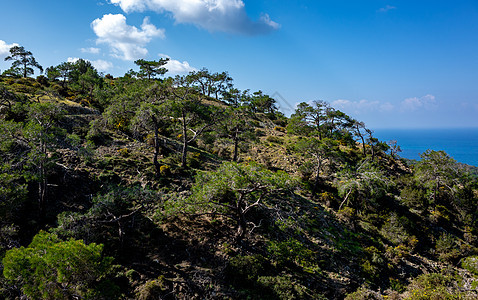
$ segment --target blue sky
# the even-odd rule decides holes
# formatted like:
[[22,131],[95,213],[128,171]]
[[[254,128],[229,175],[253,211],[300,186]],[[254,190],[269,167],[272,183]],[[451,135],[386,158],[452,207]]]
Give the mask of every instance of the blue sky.
[[373,0],[369,1],[321,0],[310,1],[302,0],[251,1],[245,0],[87,0],[79,1],[57,0],[19,0],[15,1],[3,1],[0,13],[0,70],[6,70],[11,64],[3,61],[11,45],[18,44],[33,52],[38,62],[45,67],[78,58],[89,59],[102,72],[120,76],[135,66],[133,60],[140,58],[155,60],[165,56],[171,57],[170,74],[183,73],[204,67],[214,72],[228,71],[239,89],[261,90],[275,97],[287,115],[298,101],[324,100],[367,124],[370,128],[407,128],[478,127],[478,2],[474,0],[443,1]]

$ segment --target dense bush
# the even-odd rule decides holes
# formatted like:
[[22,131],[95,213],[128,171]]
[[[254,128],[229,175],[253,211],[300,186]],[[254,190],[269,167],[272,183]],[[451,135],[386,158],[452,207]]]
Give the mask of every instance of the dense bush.
[[471,256],[464,259],[463,259],[462,263],[462,267],[472,273],[476,275],[478,275],[478,256]]
[[109,294],[112,295],[117,288],[112,283],[108,283],[107,278],[113,258],[109,257],[103,257],[102,252],[103,246],[94,244],[86,245],[81,241],[76,240],[62,241],[55,235],[40,231],[34,238],[31,244],[26,248],[15,248],[7,252],[3,260],[4,268],[3,272],[6,279],[20,286],[23,293],[32,299],[70,299],[74,297],[91,298],[100,298],[105,291],[105,282]]

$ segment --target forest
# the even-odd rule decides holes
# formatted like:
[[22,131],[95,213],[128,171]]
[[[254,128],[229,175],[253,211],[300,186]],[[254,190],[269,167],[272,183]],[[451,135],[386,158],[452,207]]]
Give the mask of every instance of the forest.
[[0,85],[0,299],[478,299],[478,180],[476,168],[459,163],[442,151],[427,150],[418,162],[399,158],[400,148],[395,141],[380,141],[364,123],[334,108],[327,101],[309,99],[298,104],[290,118],[279,111],[277,100],[261,91],[239,90],[227,72],[212,72],[205,68],[182,76],[169,77],[165,66],[167,59],[156,61],[136,60],[136,68],[117,78],[99,73],[89,61],[81,59],[46,68],[44,74],[33,79],[34,69],[43,70],[32,54],[20,46],[13,46],[7,59],[13,66],[1,74]]

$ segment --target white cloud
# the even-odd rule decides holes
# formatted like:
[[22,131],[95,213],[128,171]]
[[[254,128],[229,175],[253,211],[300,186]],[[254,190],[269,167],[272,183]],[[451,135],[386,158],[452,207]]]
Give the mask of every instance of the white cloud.
[[378,11],[383,13],[388,12],[388,11],[398,9],[395,6],[387,5],[384,7],[379,9]]
[[250,19],[245,10],[245,3],[241,0],[109,0],[113,4],[118,5],[126,12],[138,11],[140,12],[148,10],[160,13],[169,12],[177,23],[185,23],[194,24],[199,27],[212,31],[219,31],[231,33],[250,34],[263,34],[277,29],[281,26],[270,19],[270,17],[265,13],[257,22]]
[[125,16],[121,14],[108,14],[99,19],[99,18],[93,21],[91,25],[98,38],[96,43],[103,43],[107,44],[111,47],[113,56],[120,59],[132,61],[147,56],[148,50],[144,47],[155,37],[165,38],[164,29],[159,29],[157,28],[149,22],[149,18],[145,18],[140,30],[134,26],[127,25]]
[[89,48],[82,48],[79,50],[83,53],[98,54],[100,53],[100,49],[98,48],[91,47]]
[[163,67],[167,68],[169,73],[174,75],[179,74],[187,74],[193,71],[197,71],[197,69],[189,65],[190,64],[186,61],[181,62],[177,60],[171,59],[171,57],[167,55],[163,54],[158,55],[162,58],[169,58],[169,59],[168,63]]
[[272,29],[276,30],[280,28],[282,26],[279,23],[272,21],[269,15],[267,14],[265,14],[261,16],[260,21],[264,23],[265,24],[269,25]]
[[365,100],[356,101],[344,100],[340,99],[334,101],[331,103],[332,107],[345,111],[345,112],[357,114],[369,112],[387,112],[392,111],[395,107],[394,105],[388,102],[373,101]]
[[113,64],[110,62],[103,60],[94,60],[96,61],[91,61],[92,65],[99,71],[101,72],[105,72],[113,68]]
[[438,107],[434,96],[429,94],[422,97],[416,97],[408,98],[395,104],[388,102],[364,100],[356,101],[345,100],[341,99],[331,102],[332,107],[353,115],[367,115],[371,113],[379,113],[388,114],[386,113],[398,114],[407,113],[432,110]]
[[5,41],[1,40],[0,41],[0,57],[11,55],[9,51],[11,47],[15,46],[19,46],[20,45],[15,43],[11,44],[7,44]]
[[75,58],[77,57],[73,58],[74,57],[68,57],[67,62],[71,63],[75,63],[81,58]]
[[435,96],[429,94],[422,97],[418,97],[408,98],[402,101],[401,103],[401,107],[402,111],[415,111],[422,108],[427,110],[432,109],[436,107],[436,103]]

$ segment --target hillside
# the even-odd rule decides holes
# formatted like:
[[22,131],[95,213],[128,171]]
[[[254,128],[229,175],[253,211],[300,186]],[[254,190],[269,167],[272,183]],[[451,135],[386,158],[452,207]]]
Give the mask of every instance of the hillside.
[[232,79],[205,72],[161,80],[127,74],[122,78],[103,77],[90,66],[77,79],[0,77],[0,144],[1,160],[0,191],[0,296],[6,299],[153,299],[474,299],[478,298],[477,179],[470,171],[441,151],[428,151],[422,161],[412,164],[396,156],[393,146],[376,139],[366,125],[323,102],[300,103],[290,119],[276,109],[275,100],[261,92],[241,92],[234,88]]

